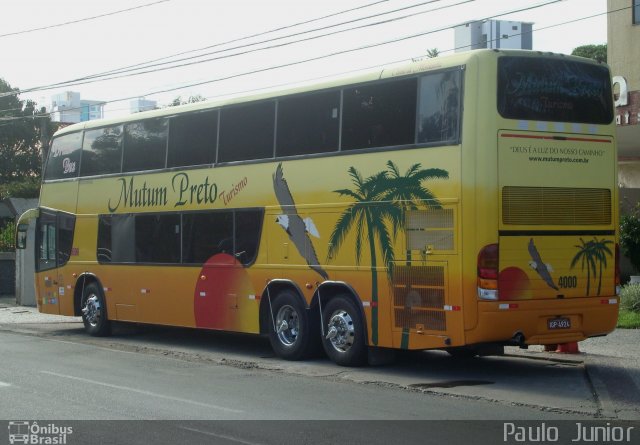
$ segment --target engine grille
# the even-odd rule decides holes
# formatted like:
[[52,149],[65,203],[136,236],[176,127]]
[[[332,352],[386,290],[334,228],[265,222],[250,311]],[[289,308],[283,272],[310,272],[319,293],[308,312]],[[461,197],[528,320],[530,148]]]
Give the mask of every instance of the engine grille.
[[611,190],[607,189],[583,188],[537,187],[517,187],[509,186],[502,189],[502,218],[504,224],[519,225],[610,225],[612,220]]

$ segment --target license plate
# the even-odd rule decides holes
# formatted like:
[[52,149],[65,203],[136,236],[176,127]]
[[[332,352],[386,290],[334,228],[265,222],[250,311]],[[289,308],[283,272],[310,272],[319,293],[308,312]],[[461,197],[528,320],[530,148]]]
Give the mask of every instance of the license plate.
[[567,329],[571,328],[571,320],[568,318],[562,317],[558,317],[560,318],[556,318],[548,319],[548,329],[551,330],[563,329]]

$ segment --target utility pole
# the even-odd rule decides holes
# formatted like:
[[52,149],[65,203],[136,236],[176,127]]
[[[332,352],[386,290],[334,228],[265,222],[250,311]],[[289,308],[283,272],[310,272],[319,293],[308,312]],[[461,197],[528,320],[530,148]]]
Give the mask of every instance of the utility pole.
[[[41,151],[41,155],[42,157],[41,162],[42,170],[42,175],[44,175],[44,169],[49,147],[49,136],[46,115],[38,118],[39,120],[40,135]],[[41,113],[46,113],[46,108],[42,106]]]

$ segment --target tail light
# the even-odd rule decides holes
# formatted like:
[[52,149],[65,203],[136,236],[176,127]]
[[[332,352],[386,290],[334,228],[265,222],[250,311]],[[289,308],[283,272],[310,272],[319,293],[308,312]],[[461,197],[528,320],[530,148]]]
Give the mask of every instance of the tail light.
[[499,253],[498,244],[491,244],[483,247],[478,255],[477,264],[477,275],[478,297],[483,300],[498,300],[498,279]]

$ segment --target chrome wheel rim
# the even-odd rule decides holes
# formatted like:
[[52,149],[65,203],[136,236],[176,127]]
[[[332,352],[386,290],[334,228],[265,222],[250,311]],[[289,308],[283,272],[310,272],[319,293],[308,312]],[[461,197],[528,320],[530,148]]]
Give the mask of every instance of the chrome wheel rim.
[[278,311],[275,322],[276,333],[279,340],[284,346],[292,346],[297,340],[299,332],[299,315],[295,308],[289,305],[283,305]]
[[343,310],[338,310],[333,313],[328,322],[328,328],[326,337],[330,342],[333,348],[340,353],[345,353],[351,348],[355,340],[355,328],[353,320],[347,311]]
[[97,295],[91,293],[86,300],[83,308],[82,309],[83,316],[87,323],[93,327],[95,327],[99,324],[101,317],[101,308],[100,301]]

